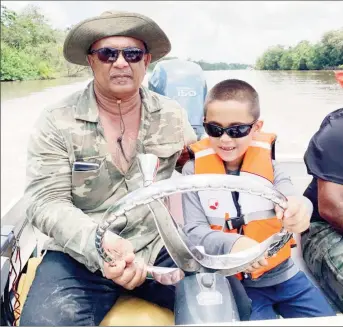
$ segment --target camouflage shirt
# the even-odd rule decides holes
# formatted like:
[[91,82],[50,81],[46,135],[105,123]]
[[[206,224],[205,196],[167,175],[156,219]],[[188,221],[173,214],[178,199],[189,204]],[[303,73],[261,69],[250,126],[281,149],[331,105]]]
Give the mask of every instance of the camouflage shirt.
[[[95,248],[95,231],[106,210],[124,195],[142,186],[142,177],[137,164],[137,160],[133,160],[127,172],[123,175],[113,163],[100,121],[92,82],[83,90],[75,93],[53,106],[45,109],[36,123],[29,142],[27,164],[27,186],[25,194],[28,205],[27,212],[30,222],[50,238],[45,245],[46,249],[63,251],[82,263],[91,271],[102,270],[103,263]],[[135,153],[153,153],[159,157],[160,164],[156,180],[166,179],[172,176],[177,159],[185,146],[196,141],[196,136],[188,120],[186,111],[175,101],[150,91],[144,87],[140,87],[142,103],[141,121]],[[159,236],[152,216],[147,207],[139,207],[116,219],[113,226],[116,237],[122,237],[131,241],[135,247],[136,257],[144,259],[146,263],[153,264],[163,244]],[[72,170],[74,161],[98,163],[99,168],[91,171],[76,171]]]

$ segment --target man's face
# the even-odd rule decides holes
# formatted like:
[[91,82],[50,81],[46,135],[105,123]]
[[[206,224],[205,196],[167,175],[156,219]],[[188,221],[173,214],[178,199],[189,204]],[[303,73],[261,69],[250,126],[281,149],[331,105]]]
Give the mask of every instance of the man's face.
[[[208,104],[207,109],[206,122],[214,124],[223,127],[228,127],[238,125],[250,124],[254,122],[254,118],[250,113],[250,103],[233,100],[221,101],[216,100]],[[225,133],[220,137],[208,137],[213,148],[223,161],[234,167],[238,167],[242,161],[245,153],[251,143],[254,133],[260,129],[263,125],[262,121],[257,121],[253,126],[250,133],[246,136],[241,138],[232,138]]]
[[[135,63],[127,62],[121,52],[115,62],[102,62],[98,57],[97,53],[88,56],[88,60],[93,71],[95,82],[100,90],[109,96],[114,96],[120,99],[134,95],[139,89],[142,83],[148,66],[151,60],[151,54],[144,54],[143,59]],[[143,42],[134,38],[119,36],[114,36],[101,39],[92,44],[91,50],[96,50],[102,48],[112,48],[116,49],[135,48],[145,50]]]

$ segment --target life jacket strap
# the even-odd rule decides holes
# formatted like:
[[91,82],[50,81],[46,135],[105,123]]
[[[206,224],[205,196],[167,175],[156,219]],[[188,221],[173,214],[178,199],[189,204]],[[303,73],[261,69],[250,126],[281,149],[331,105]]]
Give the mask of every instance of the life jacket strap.
[[262,210],[245,214],[243,214],[237,217],[232,217],[226,220],[226,224],[228,229],[231,230],[239,229],[241,226],[246,225],[251,221],[262,220],[270,219],[275,217],[275,212],[274,208],[269,210]]

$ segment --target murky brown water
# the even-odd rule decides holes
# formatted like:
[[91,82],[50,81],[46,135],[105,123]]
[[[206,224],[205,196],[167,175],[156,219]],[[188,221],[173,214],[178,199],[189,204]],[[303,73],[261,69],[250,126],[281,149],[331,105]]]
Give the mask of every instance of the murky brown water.
[[[278,133],[277,150],[277,157],[302,157],[304,151],[310,138],[317,129],[327,113],[343,106],[343,89],[339,87],[332,72],[275,72],[247,71],[223,71],[205,72],[209,88],[219,81],[228,78],[240,78],[250,83],[259,91],[262,108],[262,117],[265,122],[265,131]],[[1,206],[2,210],[8,207],[13,200],[22,194],[25,184],[25,169],[27,140],[33,124],[44,107],[57,101],[62,97],[79,89],[86,85],[88,80],[71,78],[48,81],[36,81],[5,83],[1,83]]]
[[50,80],[37,80],[25,81],[5,82],[1,82],[1,103],[8,100],[15,99],[27,96],[47,89],[52,88],[59,86],[67,85],[88,79],[85,77],[80,77],[74,78],[68,77],[70,78],[62,78]]

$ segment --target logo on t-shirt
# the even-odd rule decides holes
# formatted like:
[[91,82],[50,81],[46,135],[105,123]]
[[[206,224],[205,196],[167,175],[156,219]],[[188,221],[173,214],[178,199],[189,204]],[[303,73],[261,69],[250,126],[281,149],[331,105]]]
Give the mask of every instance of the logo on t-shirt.
[[208,204],[209,208],[213,210],[217,210],[219,205],[219,203],[217,199],[212,199],[214,198],[210,199],[209,198]]

